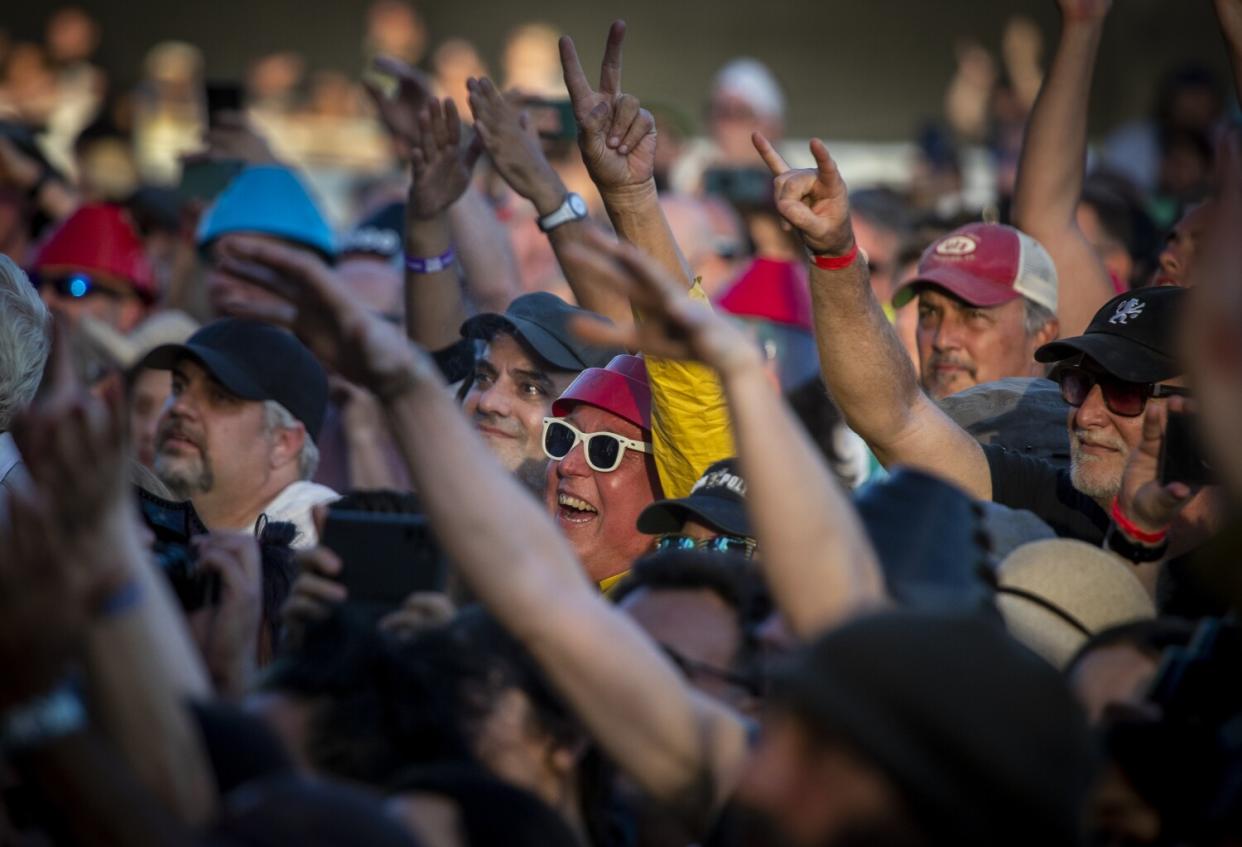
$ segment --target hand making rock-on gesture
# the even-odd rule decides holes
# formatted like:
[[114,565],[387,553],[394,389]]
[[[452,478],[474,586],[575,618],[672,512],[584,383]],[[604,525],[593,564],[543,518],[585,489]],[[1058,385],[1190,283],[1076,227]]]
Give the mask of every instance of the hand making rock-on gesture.
[[655,122],[650,113],[641,107],[637,97],[621,92],[622,44],[625,33],[625,22],[617,20],[611,25],[602,62],[598,90],[593,90],[583,70],[572,39],[566,35],[559,40],[564,78],[579,128],[579,144],[587,170],[602,193],[643,185],[652,179],[656,144]]
[[817,138],[810,140],[810,150],[818,166],[812,169],[792,169],[764,136],[757,132],[751,137],[754,145],[774,176],[774,196],[778,212],[799,233],[812,253],[839,256],[848,253],[854,243],[849,207],[847,187],[825,144]]

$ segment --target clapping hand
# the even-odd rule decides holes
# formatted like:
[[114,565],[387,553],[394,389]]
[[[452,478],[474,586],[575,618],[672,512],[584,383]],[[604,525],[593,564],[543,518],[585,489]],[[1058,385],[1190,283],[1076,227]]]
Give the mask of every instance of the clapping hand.
[[408,212],[413,218],[425,220],[433,218],[445,211],[460,198],[469,186],[472,170],[483,148],[481,138],[476,134],[467,146],[462,147],[462,123],[454,103],[450,98],[443,101],[432,98],[417,116],[418,140],[409,150],[412,173]]
[[394,140],[403,159],[409,160],[414,149],[419,146],[421,137],[420,116],[433,99],[430,87],[424,75],[399,60],[387,56],[374,59],[372,66],[375,71],[392,79],[396,87],[389,97],[372,80],[364,80],[364,86],[374,102],[381,120]]

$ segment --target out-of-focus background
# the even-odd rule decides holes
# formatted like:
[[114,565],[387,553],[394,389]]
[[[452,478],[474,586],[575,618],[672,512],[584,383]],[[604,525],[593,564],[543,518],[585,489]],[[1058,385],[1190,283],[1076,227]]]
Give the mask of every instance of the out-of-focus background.
[[[244,81],[250,112],[281,155],[308,170],[338,224],[352,217],[368,180],[391,169],[393,160],[358,81],[372,54],[396,54],[434,74],[444,93],[462,96],[465,77],[488,72],[503,82],[554,97],[561,93],[554,38],[561,32],[575,36],[587,68],[597,65],[608,22],[616,16],[628,20],[624,87],[660,110],[663,134],[671,143],[707,133],[713,77],[730,58],[751,55],[769,66],[783,92],[785,137],[792,140],[818,134],[829,140],[852,185],[908,181],[923,159],[934,164],[951,155],[963,162],[964,189],[977,207],[1004,188],[1024,119],[1055,37],[1058,16],[1052,0],[923,2],[882,0],[854,3],[795,0],[764,4],[653,0],[586,4],[555,0],[519,4],[485,0],[434,3],[242,0],[171,4],[160,0],[126,0],[59,9],[42,4],[7,3],[0,15],[0,115],[45,128],[42,144],[61,168],[94,167],[116,195],[139,181],[176,183],[179,155],[198,145],[202,120],[201,85],[205,78]],[[1227,77],[1227,58],[1208,0],[1125,0],[1112,11],[1091,97],[1092,137],[1101,141],[1154,114],[1162,81],[1175,70]]]

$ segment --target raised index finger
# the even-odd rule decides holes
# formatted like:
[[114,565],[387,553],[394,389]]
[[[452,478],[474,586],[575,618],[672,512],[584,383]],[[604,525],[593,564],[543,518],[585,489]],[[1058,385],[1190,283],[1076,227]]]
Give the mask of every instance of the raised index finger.
[[572,39],[568,36],[562,36],[559,43],[564,81],[568,90],[571,100],[576,106],[583,101],[592,96],[593,92],[583,70]]
[[622,48],[626,27],[624,21],[618,20],[612,23],[609,31],[601,68],[599,90],[603,93],[614,95],[620,93],[622,64]]
[[762,158],[774,176],[779,176],[789,171],[790,167],[780,154],[762,134],[755,131],[752,135],[752,142]]

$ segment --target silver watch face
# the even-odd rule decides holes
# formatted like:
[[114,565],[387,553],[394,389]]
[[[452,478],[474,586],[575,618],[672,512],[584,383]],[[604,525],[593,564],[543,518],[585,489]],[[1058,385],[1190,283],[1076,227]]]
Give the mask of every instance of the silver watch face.
[[587,207],[585,201],[580,195],[575,194],[571,194],[568,198],[568,204],[570,209],[576,216],[583,217],[587,216]]

